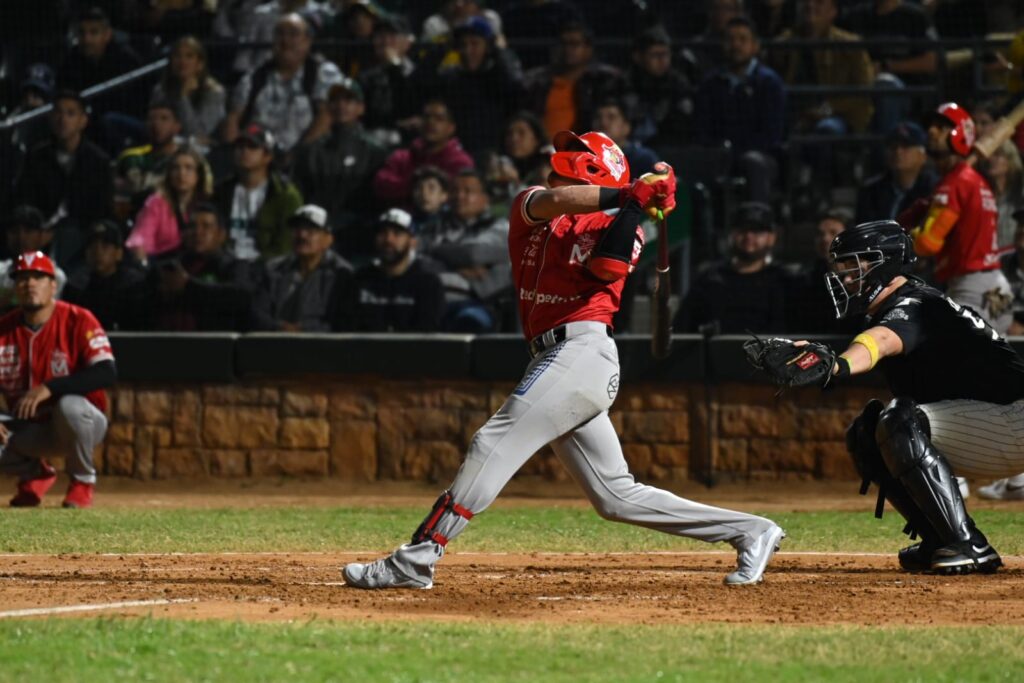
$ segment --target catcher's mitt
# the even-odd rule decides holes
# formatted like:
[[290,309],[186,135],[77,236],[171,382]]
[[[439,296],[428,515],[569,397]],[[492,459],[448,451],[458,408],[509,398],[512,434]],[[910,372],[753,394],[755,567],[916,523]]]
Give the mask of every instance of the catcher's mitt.
[[781,338],[760,339],[756,336],[744,343],[743,348],[751,365],[767,374],[773,383],[783,388],[810,385],[827,386],[832,376],[832,371],[835,361],[835,352],[826,345],[812,342],[797,347],[792,340]]

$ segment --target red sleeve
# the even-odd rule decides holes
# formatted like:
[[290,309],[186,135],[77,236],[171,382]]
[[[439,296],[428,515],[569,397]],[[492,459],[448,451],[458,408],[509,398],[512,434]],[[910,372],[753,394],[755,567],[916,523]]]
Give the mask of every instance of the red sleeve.
[[85,309],[80,308],[75,332],[74,332],[76,343],[80,345],[82,359],[86,365],[91,365],[101,361],[114,359],[109,340],[105,331],[92,313]]
[[949,209],[958,215],[961,213],[962,209],[959,195],[960,177],[958,176],[952,178],[944,179],[935,192],[932,198],[932,207],[936,206]]
[[374,179],[374,191],[379,199],[386,202],[398,202],[404,204],[408,202],[411,190],[411,179],[412,175],[411,156],[408,149],[400,149],[395,151],[389,156],[384,165],[377,173]]
[[545,189],[541,186],[533,186],[521,191],[513,200],[509,212],[510,233],[514,234],[531,228],[543,223],[545,221],[533,219],[527,212],[527,207],[529,198],[534,192]]

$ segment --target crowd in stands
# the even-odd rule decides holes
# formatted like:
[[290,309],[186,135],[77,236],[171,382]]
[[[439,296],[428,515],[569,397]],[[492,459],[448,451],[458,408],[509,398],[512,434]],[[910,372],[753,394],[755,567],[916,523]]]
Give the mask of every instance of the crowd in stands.
[[[939,179],[927,153],[927,116],[950,69],[936,38],[978,36],[1022,26],[1018,3],[912,0],[260,0],[40,0],[0,8],[3,112],[13,117],[50,103],[49,113],[0,129],[0,213],[7,233],[0,250],[0,310],[11,306],[10,259],[25,250],[43,249],[59,265],[60,297],[90,308],[107,330],[214,331],[517,331],[507,245],[507,205],[521,189],[546,182],[551,135],[560,130],[602,130],[621,146],[634,178],[667,159],[683,180],[696,181],[710,150],[721,163],[720,191],[707,206],[685,201],[675,220],[695,225],[698,210],[712,217],[712,237],[696,247],[673,327],[680,332],[841,332],[822,282],[829,239],[856,222],[896,217],[932,193]],[[1024,171],[1021,134],[981,166],[999,208],[998,238],[1017,297],[1015,331],[1024,331]],[[1024,92],[1024,38],[1006,50],[973,55],[985,77],[1008,88],[1000,97],[965,101],[982,133]],[[163,70],[93,94],[89,89],[166,56]],[[626,296],[646,291],[643,270]],[[859,134],[861,145],[832,144]],[[902,91],[933,85],[934,94]]]

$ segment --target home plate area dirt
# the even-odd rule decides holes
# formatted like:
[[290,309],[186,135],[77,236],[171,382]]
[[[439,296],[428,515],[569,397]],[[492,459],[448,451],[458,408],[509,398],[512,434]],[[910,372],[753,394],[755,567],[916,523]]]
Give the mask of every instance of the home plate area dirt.
[[521,554],[451,552],[439,566],[433,590],[365,591],[344,587],[339,568],[347,562],[375,559],[374,553],[70,555],[0,555],[0,617],[142,615],[190,619],[295,620],[425,620],[546,623],[647,624],[710,622],[765,624],[862,624],[867,625],[1024,624],[1024,557],[1008,557],[1005,568],[993,576],[943,577],[896,572],[894,555],[875,555],[779,553],[763,585],[741,588],[726,588],[721,580],[734,564],[734,553]]

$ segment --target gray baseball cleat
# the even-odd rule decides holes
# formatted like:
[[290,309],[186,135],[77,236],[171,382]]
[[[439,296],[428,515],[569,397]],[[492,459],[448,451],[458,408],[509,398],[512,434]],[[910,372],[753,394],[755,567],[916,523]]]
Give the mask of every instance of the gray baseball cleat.
[[365,589],[403,588],[427,590],[432,588],[432,580],[407,576],[398,569],[390,556],[368,564],[352,563],[345,566],[342,571],[346,584],[353,587]]
[[778,550],[780,542],[786,535],[783,529],[777,525],[773,525],[760,535],[749,547],[738,552],[737,570],[725,577],[724,583],[729,586],[740,586],[756,584],[762,581],[764,572],[774,553]]

